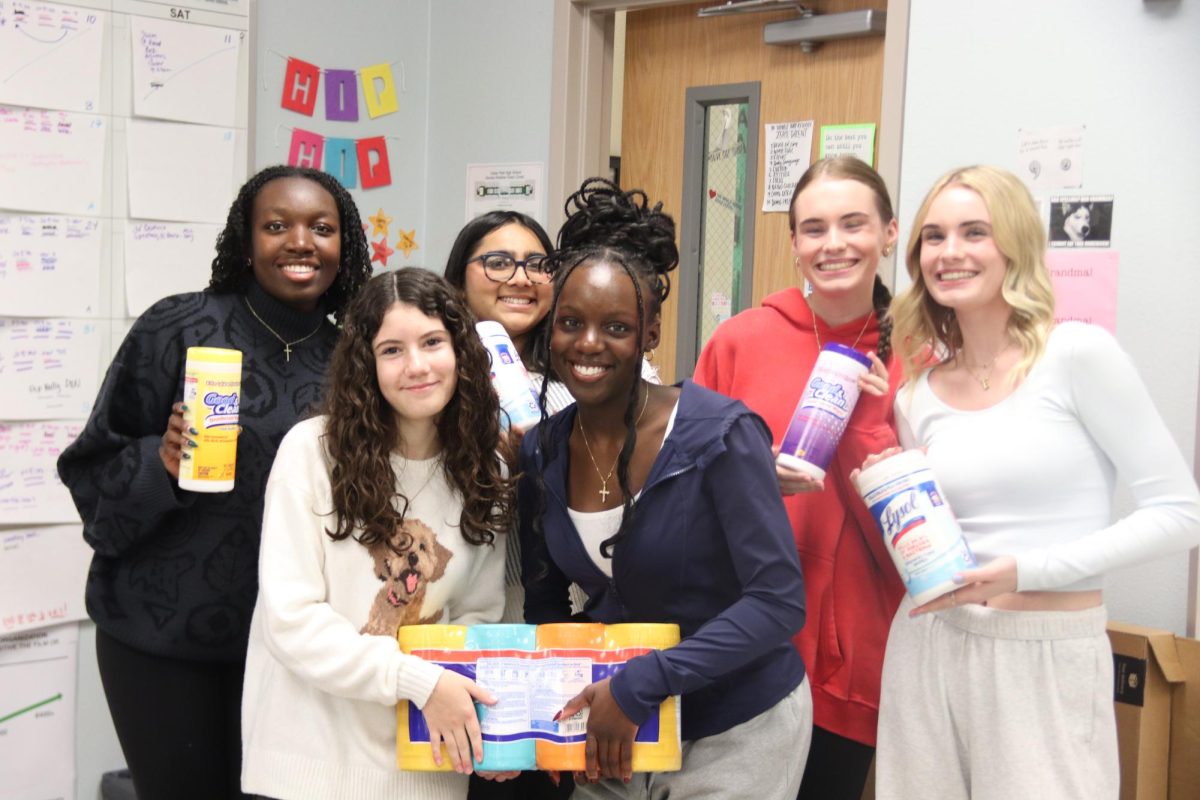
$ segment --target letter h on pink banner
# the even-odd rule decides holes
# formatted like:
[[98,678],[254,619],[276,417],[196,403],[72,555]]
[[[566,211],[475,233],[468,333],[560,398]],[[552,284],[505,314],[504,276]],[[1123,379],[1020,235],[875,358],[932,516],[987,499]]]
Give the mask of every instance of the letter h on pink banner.
[[321,169],[324,144],[324,136],[297,128],[293,132],[288,159],[288,166],[300,166]]

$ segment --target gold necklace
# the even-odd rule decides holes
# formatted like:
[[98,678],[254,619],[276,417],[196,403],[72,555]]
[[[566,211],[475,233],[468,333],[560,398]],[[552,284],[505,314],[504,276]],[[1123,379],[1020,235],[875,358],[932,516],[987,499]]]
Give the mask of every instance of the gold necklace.
[[[870,321],[874,314],[869,312],[865,318],[863,326],[850,349],[855,349],[861,340]],[[818,327],[818,316],[809,305],[810,313],[812,314],[814,323],[814,333],[818,347],[819,353],[823,347],[820,339]]]
[[[601,487],[598,491],[602,504],[606,503],[607,497],[611,493],[607,488],[608,481],[612,478],[620,458],[619,452],[606,477],[601,471],[591,450],[582,421],[582,415],[577,411],[577,420],[582,439],[587,453],[595,470],[601,481]],[[649,393],[649,388],[647,387],[641,410],[635,421],[634,426],[635,430],[647,408]]]
[[993,368],[998,356],[995,356],[985,364],[978,367],[981,371],[981,374],[976,374],[973,367],[969,365],[964,357],[962,361],[964,368],[972,378],[974,378],[985,392],[990,389],[990,379]]
[[255,311],[251,305],[247,297],[244,296],[243,299],[249,311],[259,323],[279,341],[284,345],[285,361],[290,363],[290,355],[292,351],[292,346],[301,343],[315,335],[321,329],[324,324],[323,319],[313,331],[297,340],[288,342],[264,321]]

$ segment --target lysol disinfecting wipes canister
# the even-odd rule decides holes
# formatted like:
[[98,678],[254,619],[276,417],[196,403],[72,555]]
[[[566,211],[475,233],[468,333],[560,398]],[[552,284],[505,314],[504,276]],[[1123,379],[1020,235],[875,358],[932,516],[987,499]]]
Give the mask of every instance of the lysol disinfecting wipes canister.
[[860,472],[855,478],[857,488],[874,517],[909,594],[917,605],[921,605],[959,587],[951,580],[956,573],[978,566],[923,452],[916,450],[907,450],[886,459]]

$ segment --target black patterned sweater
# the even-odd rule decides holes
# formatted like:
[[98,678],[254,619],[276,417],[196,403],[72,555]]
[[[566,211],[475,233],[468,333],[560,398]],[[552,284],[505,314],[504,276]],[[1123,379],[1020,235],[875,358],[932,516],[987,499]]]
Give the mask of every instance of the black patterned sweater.
[[[303,314],[277,301],[252,282],[246,294],[188,293],[159,300],[134,323],[110,366],[88,422],[76,441],[61,453],[57,467],[84,521],[84,538],[94,551],[86,588],[87,612],[101,630],[131,647],[153,654],[198,661],[236,662],[244,659],[251,614],[256,600],[258,556],[265,486],[279,443],[290,428],[318,403],[337,331],[320,310]],[[180,490],[157,454],[174,403],[182,400],[186,350],[190,345],[241,349],[243,356],[235,488],[231,492],[206,494]],[[290,343],[319,328],[316,334],[293,346],[288,361],[282,343],[247,309],[247,300],[262,320]]]

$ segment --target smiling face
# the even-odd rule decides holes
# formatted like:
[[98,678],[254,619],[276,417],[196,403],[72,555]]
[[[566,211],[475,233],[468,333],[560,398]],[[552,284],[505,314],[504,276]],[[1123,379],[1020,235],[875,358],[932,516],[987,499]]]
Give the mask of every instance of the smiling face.
[[[534,284],[529,281],[524,269],[518,267],[512,277],[502,284],[487,278],[482,263],[472,260],[466,267],[464,286],[467,302],[477,319],[500,322],[519,349],[523,350],[525,338],[549,311],[552,295],[551,284]],[[504,253],[519,261],[534,255],[546,255],[545,250],[536,235],[518,223],[508,223],[492,231],[482,238],[470,253],[469,258],[475,258],[486,253]]]
[[562,288],[551,337],[551,364],[572,395],[583,405],[604,403],[610,401],[625,404],[632,382],[639,379],[642,353],[657,346],[660,338],[660,318],[652,311],[651,290],[643,284],[641,293],[647,306],[643,342],[638,342],[638,303],[633,281],[621,266],[605,262],[584,263],[571,272]]
[[999,250],[994,240],[990,213],[982,197],[976,192],[964,186],[953,184],[943,189],[934,199],[920,229],[920,263],[922,278],[932,299],[941,305],[953,309],[960,315],[976,310],[1008,308],[1001,292],[1008,265],[1007,259]]
[[341,222],[335,198],[316,182],[300,177],[287,177],[273,180],[263,186],[255,198],[251,218],[251,260],[255,280],[269,294],[289,306],[302,311],[312,311],[335,280],[340,264]]
[[372,343],[378,383],[381,392],[395,414],[402,440],[406,432],[433,425],[453,396],[457,385],[457,360],[451,336],[440,318],[428,316],[412,305],[397,302],[388,310]]
[[897,234],[897,222],[883,223],[873,189],[855,179],[819,178],[800,191],[791,210],[793,223],[792,248],[801,275],[812,285],[814,293],[831,300],[844,300],[869,306],[876,272],[883,248],[894,244]]

